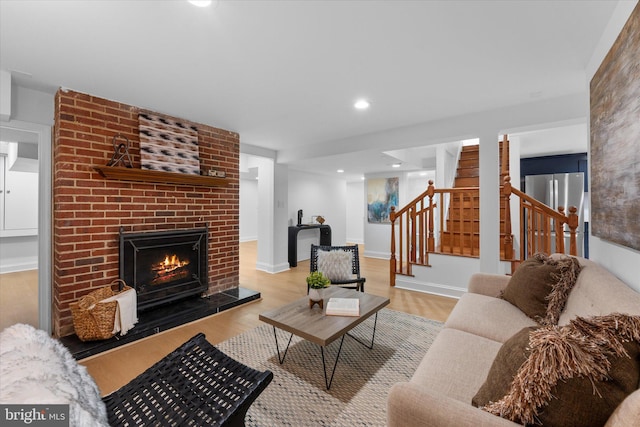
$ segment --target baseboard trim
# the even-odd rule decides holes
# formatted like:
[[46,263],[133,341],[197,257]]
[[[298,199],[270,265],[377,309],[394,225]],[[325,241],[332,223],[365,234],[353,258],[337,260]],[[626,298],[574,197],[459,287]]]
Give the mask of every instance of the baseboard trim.
[[368,251],[365,249],[363,256],[372,258],[383,259],[390,259],[390,253],[388,252],[384,252]]
[[467,289],[441,284],[426,282],[414,282],[405,278],[401,279],[397,275],[396,280],[396,288],[420,292],[442,296],[459,299],[463,294],[467,292]]
[[38,269],[38,265],[37,261],[17,264],[4,265],[0,266],[0,274],[18,272]]
[[263,263],[257,262],[256,265],[256,269],[260,271],[263,271],[269,273],[274,274],[286,271],[290,269],[289,263],[283,263],[274,265],[270,264]]

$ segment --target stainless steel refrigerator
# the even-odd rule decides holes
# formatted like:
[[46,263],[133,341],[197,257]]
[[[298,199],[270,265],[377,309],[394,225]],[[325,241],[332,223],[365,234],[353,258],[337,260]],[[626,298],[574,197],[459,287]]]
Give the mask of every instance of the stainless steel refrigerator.
[[[525,176],[525,193],[544,203],[555,210],[560,206],[564,207],[567,215],[570,206],[576,206],[579,219],[577,233],[577,256],[584,256],[584,175],[581,171],[572,173],[567,173],[536,175],[531,175]],[[569,229],[565,223],[565,250],[568,254],[569,248]],[[552,246],[552,252],[555,252],[555,233],[553,233]]]

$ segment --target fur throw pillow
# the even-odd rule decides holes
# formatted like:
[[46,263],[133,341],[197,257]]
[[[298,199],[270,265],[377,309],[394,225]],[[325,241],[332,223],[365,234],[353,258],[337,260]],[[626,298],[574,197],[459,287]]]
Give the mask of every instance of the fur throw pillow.
[[640,377],[640,317],[621,314],[612,314],[588,318],[576,318],[564,327],[552,326],[538,328],[525,328],[505,343],[494,361],[486,381],[473,399],[472,404],[498,416],[526,425],[601,427],[624,399],[638,388]]
[[317,254],[317,269],[332,282],[337,282],[346,281],[352,279],[352,253],[347,251],[340,250],[324,251],[320,250]]
[[556,325],[563,310],[570,292],[575,284],[581,268],[577,259],[573,257],[563,257],[559,259],[551,258],[544,254],[539,253],[523,262],[514,272],[506,288],[502,293],[501,297],[517,307],[529,317],[543,325]]

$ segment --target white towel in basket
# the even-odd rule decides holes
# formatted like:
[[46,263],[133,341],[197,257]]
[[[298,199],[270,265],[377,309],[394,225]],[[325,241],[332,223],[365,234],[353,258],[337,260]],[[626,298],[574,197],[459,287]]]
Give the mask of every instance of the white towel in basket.
[[114,322],[114,327],[113,334],[120,332],[121,335],[125,335],[138,321],[137,314],[137,295],[135,289],[130,289],[103,300],[101,302],[116,301],[117,303]]

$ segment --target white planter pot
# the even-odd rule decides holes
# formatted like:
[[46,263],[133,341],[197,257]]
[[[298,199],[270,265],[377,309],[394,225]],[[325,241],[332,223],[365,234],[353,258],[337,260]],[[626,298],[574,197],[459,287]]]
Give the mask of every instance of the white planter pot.
[[323,299],[322,293],[323,289],[315,289],[311,288],[309,291],[309,298],[313,301],[319,301]]

